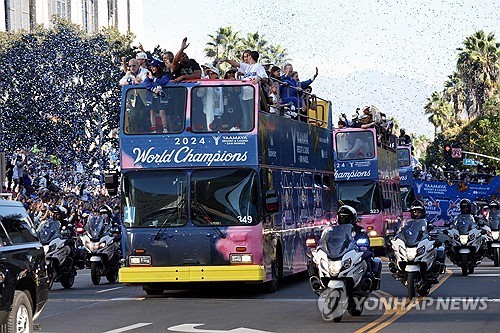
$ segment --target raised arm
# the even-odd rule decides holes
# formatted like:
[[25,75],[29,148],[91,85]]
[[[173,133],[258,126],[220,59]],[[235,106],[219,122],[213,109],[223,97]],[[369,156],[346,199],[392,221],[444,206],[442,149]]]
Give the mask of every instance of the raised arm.
[[172,68],[172,72],[176,72],[178,70],[179,66],[180,60],[184,51],[189,45],[189,43],[187,43],[187,37],[185,37],[182,42],[181,47],[175,56],[173,61]]

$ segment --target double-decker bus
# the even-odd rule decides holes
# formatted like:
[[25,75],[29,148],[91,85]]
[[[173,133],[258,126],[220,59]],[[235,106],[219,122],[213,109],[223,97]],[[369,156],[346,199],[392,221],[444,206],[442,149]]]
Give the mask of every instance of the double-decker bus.
[[334,164],[336,191],[339,204],[346,204],[355,208],[361,220],[359,224],[365,228],[370,238],[372,247],[385,247],[385,239],[386,231],[390,229],[397,230],[402,214],[399,177],[396,150],[396,137],[392,136],[382,145],[377,139],[377,134],[374,128],[363,129],[355,128],[346,128],[342,129],[334,129]]
[[402,204],[403,219],[407,220],[410,219],[410,212],[409,210],[410,206],[415,199],[414,190],[413,172],[413,168],[411,150],[411,146],[407,145],[401,145],[397,147],[398,164],[400,181],[400,188]]
[[142,285],[147,294],[160,294],[166,289],[206,282],[245,282],[262,283],[274,290],[281,277],[306,270],[306,239],[320,234],[322,228],[331,220],[334,203],[332,153],[331,107],[329,102],[323,100],[305,122],[266,112],[267,105],[258,84],[235,80],[200,80],[164,86],[161,96],[153,95],[141,86],[128,86],[123,89],[120,132],[121,192],[123,211],[123,230],[124,264],[119,273],[120,283]]

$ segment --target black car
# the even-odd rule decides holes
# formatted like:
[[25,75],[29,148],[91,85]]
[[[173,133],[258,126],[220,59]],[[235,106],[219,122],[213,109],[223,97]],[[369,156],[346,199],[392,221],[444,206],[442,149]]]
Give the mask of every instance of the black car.
[[49,287],[46,268],[44,250],[37,237],[36,231],[23,205],[19,202],[0,199],[0,332],[33,332],[33,320],[37,318],[47,302],[49,293]]

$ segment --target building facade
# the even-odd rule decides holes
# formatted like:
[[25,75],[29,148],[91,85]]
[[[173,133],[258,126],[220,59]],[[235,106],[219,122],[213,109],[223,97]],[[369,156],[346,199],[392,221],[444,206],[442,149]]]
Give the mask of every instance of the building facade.
[[121,33],[132,32],[138,35],[142,34],[142,0],[1,0],[0,5],[0,31],[31,30],[38,24],[43,24],[46,28],[51,26],[51,18],[55,15],[65,18],[82,27],[86,32],[91,33],[97,32],[100,28],[113,26],[118,28]]

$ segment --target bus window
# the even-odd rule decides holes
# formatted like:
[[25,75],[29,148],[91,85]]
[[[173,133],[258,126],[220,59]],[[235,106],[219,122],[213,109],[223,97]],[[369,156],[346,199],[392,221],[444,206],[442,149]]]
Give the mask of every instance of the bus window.
[[357,181],[353,182],[337,183],[337,190],[338,200],[343,202],[343,204],[351,206],[360,214],[377,214],[381,212],[381,197],[378,183],[374,181]]
[[302,175],[301,179],[301,183],[299,199],[299,212],[300,220],[299,218],[300,223],[305,223],[312,220],[312,216],[311,209],[313,201],[313,179],[311,173],[306,172]]
[[343,131],[335,134],[336,142],[336,147],[337,155],[339,160],[366,159],[372,159],[375,155],[375,150],[373,133],[370,131]]
[[182,132],[185,126],[185,114],[187,95],[187,89],[184,87],[164,87],[161,97],[143,88],[133,89],[128,90],[125,99],[125,110],[123,124],[123,133],[128,134],[170,133],[178,133]]
[[181,171],[147,171],[140,173],[128,173],[124,175],[123,183],[125,188],[123,197],[124,217],[124,225],[127,227],[159,227],[163,226],[172,227],[181,226],[187,223],[187,206],[185,201],[186,195],[186,175]]
[[398,156],[398,167],[402,167],[411,166],[410,153],[409,149],[402,148],[397,150]]
[[192,88],[191,126],[193,132],[201,133],[210,132],[220,132],[249,131],[253,129],[254,125],[254,111],[255,107],[254,100],[254,90],[253,86],[199,86]]
[[323,214],[323,202],[324,198],[323,193],[322,179],[321,174],[315,174],[314,177],[314,188],[313,192],[314,202],[314,219],[318,219],[322,218]]
[[333,217],[333,212],[337,211],[336,210],[333,199],[335,196],[335,186],[332,180],[332,177],[328,175],[323,175],[323,182],[324,204],[324,208],[327,220]]
[[194,224],[199,226],[222,225],[220,226],[254,225],[259,223],[258,210],[259,197],[258,178],[254,170],[250,169],[212,169],[208,170],[198,170],[193,172],[191,176],[190,186],[191,198],[191,218]]
[[282,187],[283,191],[282,196],[282,209],[283,219],[284,225],[293,225],[294,221],[293,216],[294,216],[293,193],[292,173],[288,171],[284,171],[282,174]]

